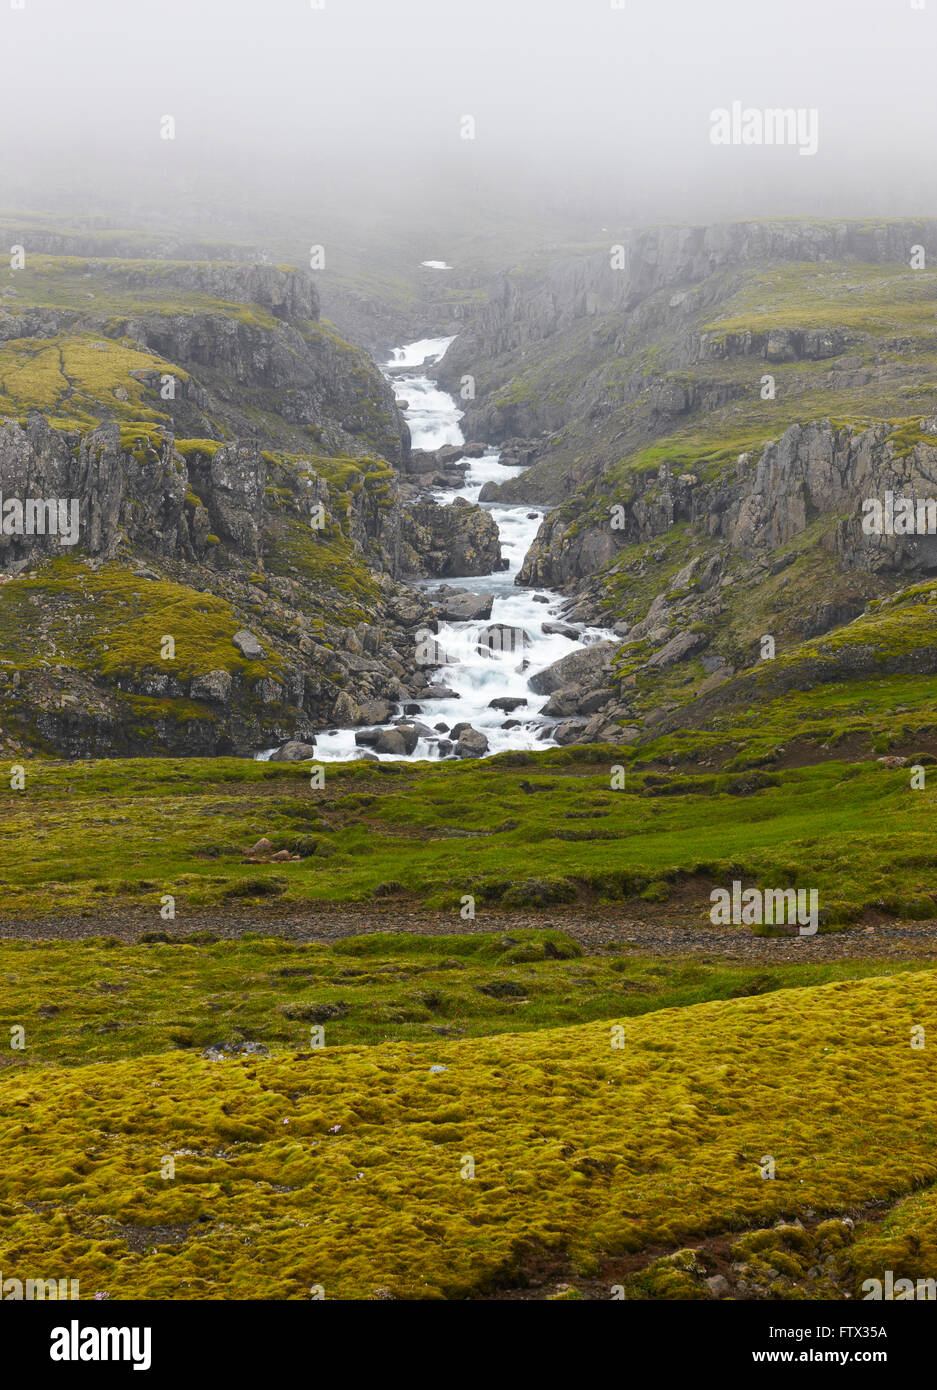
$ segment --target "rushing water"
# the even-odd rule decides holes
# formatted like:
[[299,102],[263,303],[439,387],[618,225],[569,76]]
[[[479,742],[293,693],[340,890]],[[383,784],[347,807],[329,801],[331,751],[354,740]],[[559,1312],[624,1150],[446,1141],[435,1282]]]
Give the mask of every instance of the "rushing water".
[[[428,671],[427,679],[456,691],[459,697],[419,701],[422,712],[413,718],[426,725],[468,723],[488,737],[489,755],[511,749],[530,749],[554,743],[550,733],[555,721],[537,716],[547,698],[533,693],[527,684],[532,675],[588,643],[614,636],[608,631],[576,625],[581,640],[541,632],[543,622],[555,622],[566,598],[552,591],[515,586],[515,579],[543,518],[545,510],[525,505],[484,504],[499,527],[502,555],[509,567],[491,575],[457,579],[421,581],[420,587],[434,589],[442,583],[474,593],[494,595],[491,616],[483,621],[442,623],[436,639],[445,653],[459,659],[454,664]],[[453,338],[422,339],[397,349],[386,367],[395,369],[391,378],[397,396],[406,401],[413,448],[428,451],[465,442],[460,426],[462,414],[455,401],[424,374],[427,366],[440,361]],[[470,460],[460,488],[435,491],[436,500],[447,505],[458,495],[476,503],[482,486],[489,481],[500,482],[517,475],[519,468],[501,464],[498,450],[489,450],[481,458]],[[354,759],[368,751],[355,745],[353,729],[319,733],[316,739],[316,756],[322,761]],[[496,622],[526,631],[530,646],[478,651],[480,630]],[[422,737],[409,760],[439,757],[436,742]],[[511,713],[489,708],[491,699],[511,696],[528,702]],[[505,723],[517,721],[515,727],[505,729]],[[391,761],[396,755],[378,754]]]

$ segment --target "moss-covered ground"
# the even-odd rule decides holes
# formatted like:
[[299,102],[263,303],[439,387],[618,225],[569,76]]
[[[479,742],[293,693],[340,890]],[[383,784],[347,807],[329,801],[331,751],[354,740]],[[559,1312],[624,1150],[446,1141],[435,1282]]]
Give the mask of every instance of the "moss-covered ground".
[[[600,1279],[610,1260],[663,1246],[678,1250],[720,1232],[742,1232],[817,1212],[836,1215],[874,1202],[892,1204],[937,1180],[934,1050],[911,1047],[912,1029],[930,1020],[937,997],[933,972],[904,973],[654,1011],[639,1017],[475,1038],[284,1049],[267,1058],[250,1055],[215,1061],[183,1051],[81,1065],[28,1067],[6,1075],[0,1150],[0,1259],[5,1270],[65,1268],[87,1296],[186,1298],[308,1298],[315,1287],[329,1298],[469,1297],[519,1281],[530,1255],[545,1251],[568,1259],[573,1279]],[[912,1252],[900,1207],[887,1230],[860,1246],[861,1273],[899,1247],[904,1266],[924,1275],[932,1224],[927,1205],[924,1240]],[[687,1296],[665,1284],[643,1295]]]

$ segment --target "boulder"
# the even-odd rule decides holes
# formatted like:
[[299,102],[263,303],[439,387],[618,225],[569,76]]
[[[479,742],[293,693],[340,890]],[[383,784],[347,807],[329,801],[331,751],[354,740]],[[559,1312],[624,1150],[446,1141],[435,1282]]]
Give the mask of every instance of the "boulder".
[[530,678],[529,686],[536,694],[549,695],[565,686],[578,685],[591,690],[610,665],[619,644],[610,640],[596,643],[571,653]]
[[411,725],[395,725],[392,729],[383,729],[378,731],[378,736],[373,745],[376,753],[394,754],[404,756],[412,754],[419,740],[420,736],[416,728]]
[[314,759],[317,755],[314,743],[304,742],[296,740],[290,740],[281,745],[271,756],[269,762],[294,762]]
[[461,758],[472,758],[479,757],[488,751],[488,739],[484,734],[470,726],[459,725],[451,731],[457,739],[455,750],[457,756]]
[[262,660],[266,654],[264,649],[254,634],[247,630],[240,630],[232,637],[232,642],[246,660]]
[[587,721],[583,719],[573,719],[558,725],[553,731],[553,737],[557,743],[564,746],[579,741],[587,726]]
[[490,617],[493,603],[493,594],[478,594],[465,591],[451,595],[447,595],[439,601],[440,615],[444,621],[454,622],[461,621],[484,621]]
[[648,659],[646,666],[652,668],[664,668],[684,659],[703,646],[707,644],[708,638],[702,633],[685,631],[676,634]]
[[490,701],[488,707],[494,709],[503,711],[506,713],[511,713],[516,709],[522,706],[526,706],[528,702],[526,698],[520,697],[508,697],[498,697]]
[[381,699],[375,699],[362,702],[358,706],[358,722],[369,725],[383,724],[389,721],[396,707],[389,701]]
[[506,567],[507,562],[502,560],[498,527],[493,517],[481,507],[458,496],[450,506],[443,506],[433,500],[419,501],[406,508],[400,516],[400,561],[402,573],[418,576],[456,577],[488,574]]
[[574,640],[579,640],[582,634],[579,629],[573,627],[567,624],[559,622],[545,622],[541,624],[541,630],[544,634],[551,635],[559,635]]

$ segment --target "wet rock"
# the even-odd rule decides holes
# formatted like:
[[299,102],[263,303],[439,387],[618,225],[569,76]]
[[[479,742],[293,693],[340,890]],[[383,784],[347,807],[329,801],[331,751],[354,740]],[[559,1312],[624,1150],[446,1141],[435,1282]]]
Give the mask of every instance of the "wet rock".
[[362,702],[358,705],[359,722],[369,725],[373,725],[386,723],[392,717],[395,707],[389,700],[375,699]]
[[461,758],[472,758],[479,757],[488,751],[489,745],[487,737],[470,725],[456,725],[451,732],[457,740],[455,750],[457,756]]
[[417,730],[411,725],[399,725],[389,729],[378,730],[378,736],[372,745],[377,753],[393,754],[409,756],[415,750],[419,737]]
[[526,698],[522,697],[508,697],[504,696],[495,698],[489,702],[488,708],[500,710],[506,713],[511,713],[516,709],[522,706],[526,706],[528,702]]
[[618,649],[618,644],[611,641],[600,642],[571,653],[532,677],[529,682],[530,687],[535,693],[549,695],[564,686],[575,685],[584,685],[587,690],[596,685],[596,677],[602,674],[611,664],[613,656]]
[[313,743],[290,740],[281,745],[270,757],[269,762],[294,762],[314,759],[317,755],[317,751]]
[[559,635],[574,640],[579,640],[582,634],[579,629],[573,627],[567,624],[559,622],[545,622],[541,624],[541,630],[544,634],[551,635]]
[[448,595],[438,601],[442,619],[449,622],[466,621],[484,621],[490,617],[493,603],[493,595],[462,592]]

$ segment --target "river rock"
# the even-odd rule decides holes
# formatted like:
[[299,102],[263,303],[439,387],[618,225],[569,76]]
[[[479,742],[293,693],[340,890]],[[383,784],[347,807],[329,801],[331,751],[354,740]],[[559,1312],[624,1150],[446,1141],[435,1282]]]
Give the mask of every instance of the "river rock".
[[493,603],[493,594],[479,594],[462,591],[451,595],[447,595],[439,602],[440,616],[446,622],[470,621],[484,621],[490,617]]
[[461,698],[459,693],[450,687],[442,685],[429,685],[419,692],[421,700],[442,699],[457,699]]
[[419,738],[434,738],[434,732],[432,728],[417,720],[402,717],[395,720],[395,728],[405,728],[409,730],[415,730]]
[[461,758],[473,758],[481,756],[488,751],[489,746],[487,737],[482,733],[469,725],[458,725],[451,732],[457,739],[455,750],[457,756]]
[[294,762],[314,759],[317,755],[314,743],[291,740],[281,745],[270,757],[269,762]]
[[610,641],[596,643],[567,655],[530,678],[529,686],[536,694],[549,695],[564,686],[580,685],[587,689],[595,688],[596,680],[610,666],[619,644]]
[[402,755],[408,756],[413,753],[419,740],[419,735],[416,729],[408,725],[397,725],[390,729],[383,729],[378,731],[378,736],[373,745],[374,749],[378,753]]
[[511,713],[516,709],[522,706],[526,706],[528,702],[526,698],[522,697],[508,697],[498,697],[490,701],[488,707],[493,709],[500,710],[506,713]]
[[556,742],[563,746],[579,741],[587,725],[587,721],[583,719],[575,719],[560,724],[554,729],[553,734]]
[[582,637],[580,630],[562,622],[545,622],[541,624],[541,630],[544,634],[551,635],[559,635],[574,640],[578,640]]

